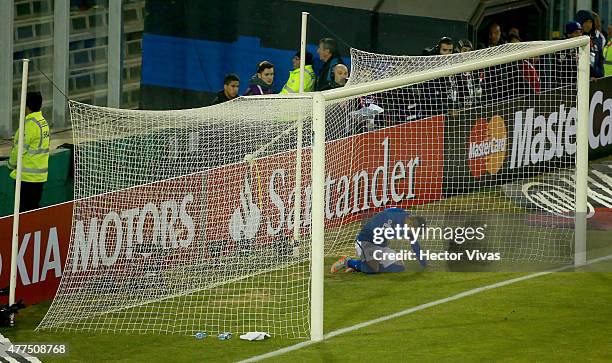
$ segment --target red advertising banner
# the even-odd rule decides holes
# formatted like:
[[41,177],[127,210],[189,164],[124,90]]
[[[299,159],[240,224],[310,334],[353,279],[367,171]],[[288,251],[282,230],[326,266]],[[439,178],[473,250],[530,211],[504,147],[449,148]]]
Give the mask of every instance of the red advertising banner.
[[[123,284],[137,284],[140,277],[158,273],[157,266],[170,267],[192,262],[198,264],[221,253],[231,252],[237,245],[255,247],[292,234],[295,197],[295,179],[296,151],[291,151],[209,170],[194,174],[119,190],[74,202],[74,245],[65,265],[71,233],[73,202],[22,214],[21,221],[17,297],[30,304],[53,298],[63,274],[78,282],[111,278],[121,280]],[[364,213],[377,211],[391,206],[404,208],[441,199],[443,183],[444,143],[444,117],[436,117],[335,140],[326,144],[325,218],[327,227],[334,228],[359,220]],[[302,157],[301,229],[304,234],[309,233],[311,201],[311,148],[305,148]],[[2,218],[0,224],[2,233],[0,279],[2,287],[9,285],[12,218]]]
[[[68,249],[70,238],[73,202],[69,202],[25,213],[20,215],[19,246],[17,260],[17,281],[16,294],[17,300],[22,299],[26,305],[33,304],[53,298],[58,287]],[[0,219],[0,234],[2,241],[0,245],[0,288],[8,287],[10,279],[12,228],[13,220],[12,216]],[[8,302],[8,297],[2,296],[0,300],[3,304]]]
[[[439,116],[331,141],[326,144],[325,218],[327,227],[333,228],[359,220],[364,212],[372,212],[392,206],[405,208],[438,200],[442,197],[444,153],[444,116]],[[237,241],[256,238],[257,243],[265,243],[278,236],[291,235],[293,228],[294,193],[296,152],[288,152],[213,170],[208,174],[206,186],[207,224],[206,232],[207,240]],[[311,189],[311,148],[305,148],[302,155],[302,175],[301,218],[303,233],[308,233],[307,229],[310,225]]]

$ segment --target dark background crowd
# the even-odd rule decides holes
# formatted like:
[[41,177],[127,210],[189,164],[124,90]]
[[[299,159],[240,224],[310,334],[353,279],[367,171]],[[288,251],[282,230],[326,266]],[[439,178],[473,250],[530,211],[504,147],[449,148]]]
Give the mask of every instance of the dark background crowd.
[[[425,92],[428,99],[423,103],[435,105],[434,107],[424,111],[422,116],[472,106],[492,97],[497,99],[499,94],[515,96],[517,92],[521,94],[537,93],[549,88],[575,83],[575,69],[578,61],[574,50],[557,54],[552,59],[530,59],[519,62],[512,70],[490,69],[466,73],[433,81],[422,88],[426,90],[447,90],[432,93]],[[608,25],[608,31],[603,31],[600,17],[595,11],[581,10],[576,13],[574,20],[566,23],[564,29],[563,40],[587,34],[591,39],[590,54],[590,78],[595,79],[612,74],[612,52],[608,51],[612,42],[608,40],[608,33],[612,31],[612,24]],[[314,57],[310,52],[306,52],[304,82],[304,92],[321,91],[344,86],[348,80],[349,68],[342,59],[336,40],[331,38],[324,38],[319,41],[316,55],[323,66],[317,69],[313,68]],[[506,29],[502,28],[498,22],[492,22],[486,29],[476,47],[469,39],[456,40],[444,35],[436,44],[423,50],[422,56],[442,56],[457,53],[463,53],[509,44],[522,42],[521,31],[517,26],[511,26]],[[255,68],[254,74],[248,81],[248,86],[244,95],[260,95],[273,93],[273,83],[279,78],[284,79],[284,75],[274,74],[274,64],[263,59]],[[244,87],[237,75],[232,73],[225,76],[223,89],[218,92],[211,104],[216,104],[230,100],[239,96],[239,90]],[[299,93],[299,75],[300,55],[298,51],[291,60],[293,68],[280,93]]]
[[[435,79],[408,87],[360,98],[355,105],[357,109],[369,108],[368,117],[361,117],[361,122],[355,123],[347,133],[352,133],[442,114],[456,114],[462,110],[515,98],[539,94],[548,90],[568,86],[576,86],[577,58],[576,48],[555,53]],[[612,64],[612,52],[608,52],[612,41],[608,42],[608,32],[603,32],[601,21],[597,13],[581,9],[575,14],[575,18],[565,24],[563,38],[567,39],[585,35],[590,36],[590,78],[594,80],[611,73],[606,63]],[[313,55],[307,52],[305,61],[304,92],[321,91],[344,86],[348,80],[349,68],[343,61],[335,40],[331,38],[324,38],[319,41],[317,55],[323,65],[317,70],[313,70]],[[512,51],[512,45],[523,41],[520,28],[513,26],[502,28],[498,22],[491,22],[476,47],[469,39],[455,40],[447,36],[440,38],[436,45],[423,49],[422,56],[431,57],[443,57],[506,45]],[[274,65],[266,60],[257,65],[255,73],[249,81],[245,95],[271,94],[275,77],[283,77],[274,73]],[[224,87],[211,104],[217,104],[238,97],[241,84],[237,75],[230,74],[225,77]],[[280,93],[299,93],[299,75],[300,55],[298,51],[292,59],[293,70]],[[443,59],[432,60],[432,67],[442,64]]]

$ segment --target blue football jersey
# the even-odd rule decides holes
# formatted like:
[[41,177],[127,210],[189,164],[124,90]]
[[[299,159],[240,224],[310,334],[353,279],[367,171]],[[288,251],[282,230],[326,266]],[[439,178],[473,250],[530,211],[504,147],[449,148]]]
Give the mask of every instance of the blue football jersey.
[[[379,228],[395,228],[396,225],[403,225],[405,220],[410,214],[401,208],[389,208],[376,214],[367,221],[358,234],[356,238],[359,241],[373,242],[374,236],[374,229]],[[385,240],[380,246],[387,246],[389,240]]]

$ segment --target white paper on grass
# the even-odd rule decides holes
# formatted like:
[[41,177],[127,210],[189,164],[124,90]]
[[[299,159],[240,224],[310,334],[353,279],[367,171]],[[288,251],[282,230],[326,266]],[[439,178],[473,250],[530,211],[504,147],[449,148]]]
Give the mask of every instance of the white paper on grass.
[[260,340],[271,337],[269,333],[263,332],[249,332],[240,336],[240,339],[251,341]]

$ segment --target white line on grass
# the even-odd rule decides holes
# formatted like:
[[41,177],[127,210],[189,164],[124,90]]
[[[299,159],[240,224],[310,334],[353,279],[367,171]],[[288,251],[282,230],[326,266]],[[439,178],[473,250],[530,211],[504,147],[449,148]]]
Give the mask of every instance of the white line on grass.
[[[503,281],[465,291],[448,297],[423,304],[388,315],[361,323],[348,327],[336,330],[324,335],[323,341],[306,341],[270,352],[252,357],[241,361],[239,363],[255,362],[281,355],[293,351],[324,341],[330,338],[364,328],[369,326],[375,324],[400,317],[438,305],[453,301],[485,291],[546,275],[574,268],[573,264],[558,268]],[[612,259],[612,255],[608,255],[587,261],[584,266]]]

